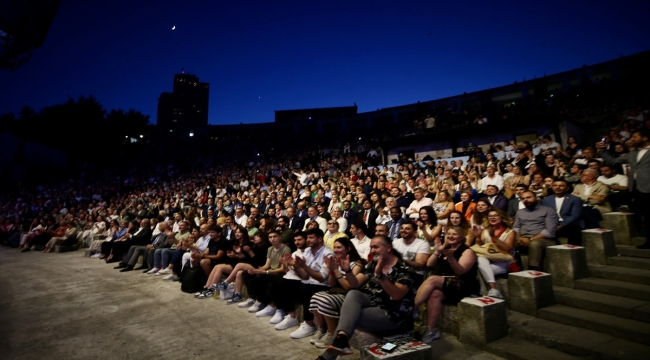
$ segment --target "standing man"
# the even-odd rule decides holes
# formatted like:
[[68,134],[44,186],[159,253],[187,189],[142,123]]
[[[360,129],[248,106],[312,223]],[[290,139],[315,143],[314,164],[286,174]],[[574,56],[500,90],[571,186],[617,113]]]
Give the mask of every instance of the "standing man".
[[630,168],[628,185],[628,189],[632,196],[632,210],[643,218],[646,240],[644,244],[637,246],[640,249],[650,249],[650,208],[648,205],[650,202],[650,154],[648,154],[650,147],[650,130],[646,129],[641,129],[633,133],[629,141],[636,149],[627,154],[617,158],[613,158],[606,150],[606,143],[600,142],[597,146],[599,150],[598,154],[602,157],[605,163],[610,165],[629,164]]

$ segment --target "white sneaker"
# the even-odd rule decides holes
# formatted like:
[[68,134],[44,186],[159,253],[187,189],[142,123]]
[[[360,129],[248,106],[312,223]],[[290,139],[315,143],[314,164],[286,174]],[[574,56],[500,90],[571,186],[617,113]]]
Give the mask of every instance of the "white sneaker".
[[95,259],[102,257],[101,256],[103,255],[100,253],[96,253],[98,254],[95,254],[89,257]]
[[498,289],[494,288],[491,288],[486,295],[490,297],[502,299],[503,297],[503,296]]
[[310,326],[307,322],[303,322],[297,330],[293,331],[290,335],[291,338],[295,339],[299,339],[307,337],[312,335],[317,331],[317,327],[315,326]]
[[180,278],[176,275],[173,274],[169,275],[163,278],[164,281],[175,281],[179,279]]
[[326,332],[321,338],[321,339],[316,342],[314,344],[316,348],[326,348],[332,343],[333,339],[333,335],[328,332]]
[[275,314],[276,313],[276,309],[270,305],[267,305],[266,307],[261,310],[257,311],[255,314],[256,317],[260,317],[271,316]]
[[249,300],[243,301],[237,306],[240,308],[248,308],[252,306],[255,302],[255,300],[251,298],[247,299]]
[[284,318],[286,314],[281,310],[278,309],[270,320],[270,324],[277,324],[283,321]]
[[255,301],[255,303],[250,307],[249,307],[247,311],[250,313],[255,313],[265,308],[266,306],[266,305],[259,302],[260,301]]
[[156,274],[157,276],[157,272],[158,273],[160,269],[154,267],[154,268],[147,272],[146,274],[151,275]]
[[310,340],[310,344],[314,344],[322,338],[326,332],[324,329],[320,328],[318,328],[313,335]]
[[171,269],[167,268],[164,269],[159,271],[158,274],[164,275],[168,274],[172,274],[174,272]]
[[299,322],[297,318],[290,317],[292,316],[290,315],[286,315],[283,320],[279,323],[275,325],[275,329],[278,330],[284,330],[289,328],[295,326],[299,325]]

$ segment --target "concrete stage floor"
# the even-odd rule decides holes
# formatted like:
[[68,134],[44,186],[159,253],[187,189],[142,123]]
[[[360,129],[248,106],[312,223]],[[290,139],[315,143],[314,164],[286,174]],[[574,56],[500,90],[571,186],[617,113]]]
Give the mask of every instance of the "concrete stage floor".
[[[180,292],[180,283],[162,281],[161,277],[146,275],[139,271],[121,273],[113,268],[117,264],[107,264],[103,261],[84,257],[82,250],[76,252],[43,254],[38,252],[21,253],[14,249],[0,247],[0,359],[264,359],[314,359],[322,352],[309,344],[309,339],[291,340],[289,334],[293,329],[277,332],[269,322],[270,317],[258,318],[235,305],[228,305],[222,300],[197,300],[190,294]],[[432,344],[432,359],[500,359],[493,355],[460,343],[452,336],[447,335]],[[359,353],[345,358],[358,359]]]

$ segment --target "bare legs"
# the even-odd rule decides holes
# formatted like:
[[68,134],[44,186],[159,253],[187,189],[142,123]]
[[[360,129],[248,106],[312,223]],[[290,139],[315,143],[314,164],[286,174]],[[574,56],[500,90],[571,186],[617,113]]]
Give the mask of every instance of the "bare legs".
[[427,322],[430,329],[434,329],[443,307],[442,302],[445,299],[442,290],[444,283],[444,278],[439,276],[431,276],[424,281],[418,290],[415,299],[415,308],[419,307],[423,303],[427,302]]
[[220,264],[215,266],[210,274],[206,283],[205,288],[209,288],[211,285],[216,284],[220,281],[223,274],[229,274],[231,273],[233,269],[231,265],[225,264]]

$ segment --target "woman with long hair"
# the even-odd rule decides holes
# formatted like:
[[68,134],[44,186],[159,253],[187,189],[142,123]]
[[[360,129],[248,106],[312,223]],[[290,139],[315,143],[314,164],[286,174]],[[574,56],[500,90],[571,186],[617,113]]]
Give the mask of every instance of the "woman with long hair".
[[428,277],[418,289],[415,299],[415,308],[427,302],[427,326],[421,340],[427,344],[441,337],[440,333],[436,327],[438,319],[442,311],[443,304],[457,304],[462,299],[479,293],[480,285],[477,279],[477,263],[476,254],[466,245],[463,230],[459,227],[452,226],[447,228],[444,241],[436,237],[435,242],[435,252],[428,258],[427,267],[433,269],[435,275]]
[[468,222],[469,222],[476,208],[476,203],[472,201],[472,194],[469,192],[463,192],[460,196],[460,200],[455,206],[455,210],[460,211]]
[[[488,243],[493,243],[502,252],[514,255],[515,243],[515,233],[512,229],[506,213],[499,209],[493,209],[488,212],[488,225],[483,231],[480,237],[477,237],[476,244],[481,245]],[[491,297],[504,298],[496,286],[495,275],[505,274],[511,262],[493,262],[484,257],[478,256],[478,266],[483,278],[488,284],[490,288],[487,295]]]
[[445,225],[449,214],[454,208],[454,203],[450,197],[449,192],[445,190],[438,191],[438,193],[435,200],[432,205],[434,211],[436,215],[437,222]]
[[[271,245],[265,233],[259,232],[254,235],[252,245],[242,245],[242,253],[249,255],[235,265],[227,278],[215,286],[220,290],[227,290],[234,282],[234,292],[231,299],[226,304],[233,304],[242,300],[241,292],[243,285],[242,272],[262,267],[266,262],[268,250]],[[199,299],[209,298],[213,295],[212,291],[205,290],[196,297]],[[237,240],[237,232],[235,236]]]
[[492,205],[491,205],[487,199],[480,199],[476,204],[476,209],[473,214],[471,219],[470,224],[474,233],[475,237],[479,237],[482,231],[487,225],[487,217],[489,210],[493,209]]
[[223,263],[215,266],[208,278],[204,287],[222,291],[223,296],[220,298],[227,300],[233,296],[234,292],[234,286],[226,284],[221,278],[224,274],[231,274],[236,265],[241,262],[247,263],[251,261],[251,247],[248,234],[245,228],[238,225],[234,232],[234,240],[229,242],[226,252],[226,257]]
[[417,237],[432,244],[435,238],[432,234],[434,230],[438,225],[437,219],[436,215],[432,206],[422,206],[419,211],[419,217],[416,222],[417,226]]
[[361,280],[360,274],[366,264],[365,260],[361,258],[355,247],[347,237],[336,239],[333,246],[334,257],[324,257],[325,263],[329,269],[330,275],[328,279],[330,290],[319,292],[313,295],[310,301],[309,309],[314,315],[314,320],[317,330],[310,342],[318,348],[325,348],[330,345],[333,339],[340,315],[340,310],[347,292],[353,288],[348,281],[348,277],[355,277],[359,280]]
[[456,226],[461,228],[465,237],[467,246],[471,246],[474,242],[475,236],[469,223],[462,213],[454,209],[449,215],[447,225],[444,226],[439,224],[436,227],[432,232],[431,236],[435,238],[439,238],[444,239],[445,231],[447,227]]

